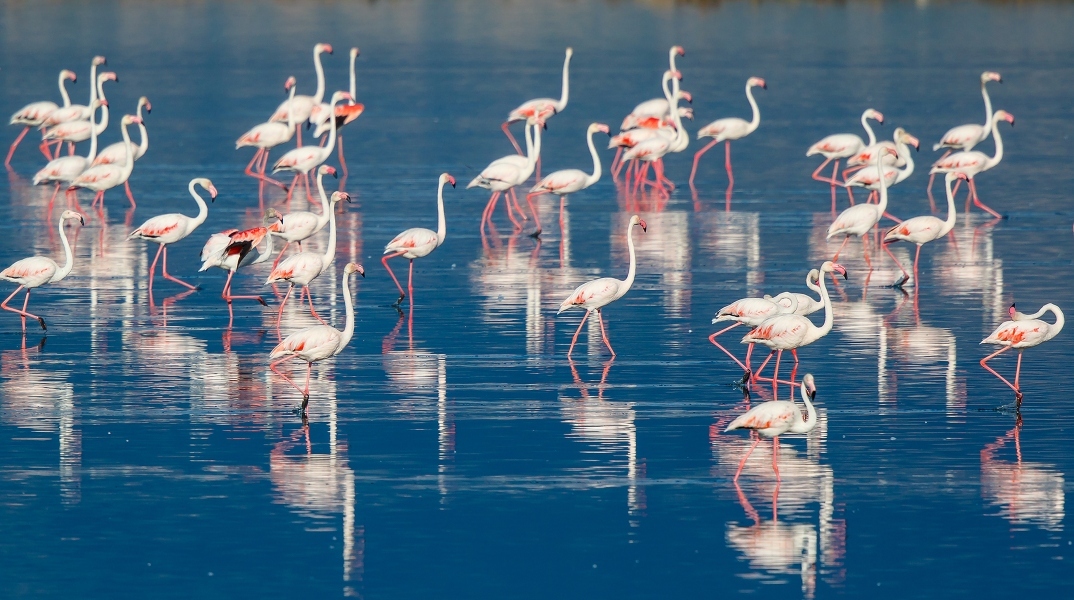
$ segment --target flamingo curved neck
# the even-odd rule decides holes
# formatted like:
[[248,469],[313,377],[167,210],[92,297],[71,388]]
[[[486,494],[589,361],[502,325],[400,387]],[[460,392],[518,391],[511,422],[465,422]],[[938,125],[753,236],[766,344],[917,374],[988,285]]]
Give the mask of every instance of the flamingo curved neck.
[[758,128],[760,121],[760,115],[759,108],[752,93],[752,87],[747,83],[746,90],[746,95],[753,112],[752,113],[752,118],[747,128],[748,133],[752,133]]
[[329,206],[329,237],[328,246],[322,259],[323,268],[326,269],[331,264],[336,252],[336,240],[337,236],[336,227],[336,221],[334,207]]
[[1047,312],[1052,312],[1056,319],[1055,323],[1049,325],[1048,330],[1044,338],[1044,341],[1050,340],[1058,334],[1062,329],[1065,323],[1065,319],[1064,314],[1060,308],[1054,304],[1048,303],[1043,306],[1035,313],[1031,315],[1027,315],[1022,318],[1027,319],[1037,319],[1041,317]]
[[293,113],[293,102],[296,91],[297,84],[291,86],[289,93],[287,116],[287,124],[289,131],[287,140],[289,140],[295,128],[295,125]]
[[526,154],[527,160],[533,160],[532,157],[534,153],[534,144],[532,131],[531,127],[535,127],[537,125],[531,126],[528,122],[524,128],[525,139],[526,143]]
[[905,161],[905,166],[898,174],[896,182],[902,182],[913,174],[915,166],[911,153],[907,144],[901,140],[896,143],[897,152]]
[[990,169],[998,164],[1003,159],[1003,145],[998,125],[998,118],[994,115],[990,122],[992,125],[992,132],[991,130],[995,145],[995,155],[987,161],[984,170]]
[[[91,107],[91,140],[90,149],[86,159],[88,165],[92,163],[96,156],[98,144],[98,135],[97,124],[95,123],[93,118],[96,114],[97,107]],[[106,111],[107,111],[107,107],[101,107]]]
[[357,96],[356,93],[356,77],[355,64],[357,55],[352,53],[350,60],[349,85],[349,91],[352,97],[352,101],[356,101]]
[[339,347],[334,354],[339,354],[349,343],[353,336],[355,322],[354,315],[354,307],[349,284],[350,274],[344,273],[342,286],[345,306],[345,324],[343,332],[342,330],[341,342]]
[[629,264],[628,273],[623,283],[614,299],[622,298],[632,286],[635,279],[636,271],[636,258],[634,242],[632,238],[633,222],[628,222],[626,234],[629,256]]
[[883,161],[883,154],[881,151],[877,156],[876,160],[880,189],[880,197],[879,202],[876,206],[877,213],[879,216],[877,220],[882,217],[887,208],[888,198],[888,187],[884,172]]
[[129,177],[133,169],[134,158],[133,157],[133,149],[128,129],[128,124],[124,121],[121,125],[121,131],[126,151],[126,155],[123,172],[125,173],[124,179]]
[[871,146],[876,143],[876,137],[874,132],[872,128],[868,122],[868,113],[863,113],[861,119],[861,123],[863,127],[867,133],[868,139],[868,145]]
[[109,123],[109,111],[108,106],[102,104],[101,108],[102,114],[101,120],[95,125],[91,124],[91,135],[94,133],[99,135],[105,131]]
[[[812,269],[807,275],[806,282],[806,286],[815,293],[820,294],[820,288],[818,284],[814,283],[815,278],[818,282],[822,276],[818,269]],[[823,303],[823,296],[820,296],[819,301]]]
[[97,78],[95,83],[96,87],[96,98],[103,101],[107,100],[104,93],[103,83],[106,79],[103,73],[102,76]]
[[677,52],[675,47],[672,47],[669,51],[669,61],[670,69],[672,72],[676,71],[676,56]]
[[666,100],[670,108],[673,101],[673,97],[674,95],[672,90],[669,86],[671,81],[674,79],[673,75],[673,71],[667,71],[662,78],[662,86]]
[[328,222],[331,209],[330,203],[325,191],[323,184],[323,173],[318,172],[317,184],[319,193],[322,211],[318,218],[317,229],[318,231],[324,227]]
[[438,217],[437,238],[437,248],[443,243],[446,238],[446,221],[443,196],[443,193],[446,181],[445,179],[441,179],[439,183],[437,202]]
[[140,141],[138,148],[138,154],[141,156],[145,154],[148,148],[148,135],[147,130],[144,123],[139,123]]
[[320,104],[323,100],[325,89],[325,81],[323,68],[321,60],[321,52],[315,49],[314,54],[315,68],[317,80],[317,86],[315,94],[313,97],[314,104]]
[[271,256],[273,252],[273,236],[266,231],[265,237],[267,238],[265,251],[260,253],[260,255],[254,260],[248,264],[258,264],[267,261]]
[[817,414],[814,405],[810,402],[809,397],[804,384],[800,386],[801,392],[802,400],[805,405],[807,412],[806,418],[803,420],[801,414],[796,407],[795,414],[796,418],[790,429],[791,433],[806,433],[812,430],[816,426],[817,418]]
[[97,85],[97,66],[95,63],[91,63],[90,88],[90,105],[92,105],[93,101],[97,99],[98,86]]
[[66,79],[62,71],[59,78],[59,87],[62,99],[63,99],[63,107],[70,107],[70,98],[65,85]]
[[[330,127],[329,138],[325,148],[325,157],[331,156],[336,141],[337,131],[337,119],[330,115],[329,122],[330,120]],[[330,112],[329,114],[334,116],[335,106],[338,102],[338,101],[330,103]]]
[[982,95],[984,100],[986,117],[984,125],[984,130],[983,134],[986,138],[991,132],[991,130],[994,125],[992,118],[993,117],[992,106],[987,88],[987,80],[981,82]]
[[594,144],[593,137],[595,130],[591,130],[588,132],[587,141],[593,162],[593,173],[586,177],[585,184],[588,187],[594,184],[600,179],[602,172],[600,159]]
[[823,323],[820,327],[811,327],[805,338],[803,345],[813,342],[828,334],[832,328],[834,320],[832,305],[826,287],[824,272],[822,271],[818,280],[819,290],[824,309],[825,317]]
[[72,250],[64,229],[64,218],[62,215],[59,220],[58,228],[64,252],[65,260],[64,264],[54,275],[49,282],[56,282],[61,280],[68,276],[73,267],[73,255]]
[[955,200],[952,192],[951,179],[946,179],[947,205],[948,213],[938,237],[942,237],[950,232],[955,225],[957,216],[956,213]]
[[537,159],[539,159],[541,150],[541,128],[538,124],[534,124],[533,127],[534,137],[532,151],[527,156],[528,161],[525,174],[527,179],[533,172],[535,168]]
[[197,192],[196,187],[196,181],[191,181],[188,187],[189,192],[197,204],[199,209],[197,216],[193,218],[191,230],[201,225],[206,220],[208,212],[208,207],[204,201]]
[[560,100],[555,105],[556,112],[561,112],[567,106],[569,95],[569,66],[571,58],[569,53],[565,58],[562,73],[562,83]]

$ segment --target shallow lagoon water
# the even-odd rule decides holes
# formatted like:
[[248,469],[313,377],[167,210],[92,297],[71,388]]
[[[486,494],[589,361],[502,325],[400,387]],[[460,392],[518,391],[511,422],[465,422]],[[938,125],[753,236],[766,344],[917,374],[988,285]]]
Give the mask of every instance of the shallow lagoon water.
[[[1014,400],[1006,388],[977,364],[987,351],[979,344],[1016,300],[1023,311],[1051,301],[1068,308],[1074,241],[1070,196],[1072,8],[1061,4],[749,4],[460,2],[83,4],[15,3],[1,8],[0,77],[6,111],[55,95],[58,69],[76,69],[73,100],[84,103],[89,57],[102,53],[121,80],[107,89],[115,117],[148,95],[151,148],[131,177],[139,209],[130,215],[122,193],[109,192],[106,212],[77,231],[75,271],[65,282],[33,293],[31,306],[50,322],[47,338],[5,313],[0,320],[0,596],[283,597],[417,597],[677,597],[750,593],[787,598],[968,596],[1074,590],[1072,540],[1064,507],[1074,463],[1066,444],[1072,341],[1068,331],[1025,355],[1022,414],[993,410]],[[808,178],[818,161],[803,157],[808,144],[831,132],[858,132],[857,116],[869,105],[887,116],[880,138],[901,124],[923,141],[916,174],[892,190],[891,211],[902,218],[926,213],[927,149],[949,126],[983,119],[976,76],[987,68],[1003,73],[1004,84],[990,86],[995,106],[1016,114],[1002,165],[978,178],[982,199],[1010,218],[959,217],[953,240],[924,248],[920,296],[879,287],[897,275],[885,259],[867,280],[860,246],[852,244],[841,259],[852,275],[836,292],[833,334],[801,352],[801,369],[817,376],[820,423],[811,434],[781,443],[782,482],[776,495],[768,445],[759,446],[736,487],[731,478],[750,439],[721,430],[743,407],[738,368],[706,341],[716,309],[742,296],[801,289],[805,272],[835,252],[822,236],[831,218],[829,188]],[[482,239],[477,224],[487,196],[475,190],[447,189],[448,240],[416,265],[413,315],[391,308],[397,292],[378,261],[381,246],[407,226],[435,226],[435,181],[443,170],[464,182],[511,148],[497,128],[508,110],[527,98],[557,94],[563,47],[575,48],[570,105],[545,131],[544,168],[589,167],[583,132],[592,120],[616,125],[635,103],[656,95],[668,47],[678,42],[688,50],[680,65],[699,125],[721,116],[748,116],[742,85],[751,74],[766,77],[760,130],[734,146],[736,184],[728,213],[719,149],[702,162],[696,198],[685,185],[690,156],[669,158],[669,175],[681,185],[664,205],[644,201],[637,284],[605,313],[618,357],[610,362],[595,325],[584,330],[572,364],[564,356],[581,313],[554,314],[560,300],[586,278],[626,273],[625,224],[635,209],[608,179],[569,199],[563,229],[551,197],[538,204],[547,229],[539,246],[497,213],[497,236]],[[251,303],[236,303],[233,328],[219,294],[224,272],[196,273],[198,250],[210,232],[258,222],[258,185],[240,173],[253,151],[233,151],[233,140],[277,106],[287,74],[312,90],[311,46],[321,40],[336,46],[325,60],[329,90],[346,86],[346,49],[359,45],[358,94],[367,112],[345,132],[350,169],[335,266],[313,285],[314,297],[335,324],[344,318],[338,282],[346,261],[363,262],[369,275],[357,283],[357,335],[344,354],[315,368],[309,428],[291,412],[300,398],[267,369],[275,312]],[[52,190],[28,185],[42,157],[25,142],[0,193],[1,263],[60,250],[46,207]],[[155,249],[125,239],[130,227],[159,212],[195,211],[184,187],[193,176],[209,176],[221,192],[204,227],[171,251],[170,271],[204,287],[190,296],[158,279],[151,308],[144,275]],[[236,275],[236,292],[272,295],[263,266]],[[289,302],[285,331],[313,324],[307,313]],[[265,205],[281,205],[282,194],[266,190]],[[1014,358],[1003,356],[995,366],[1012,374]]]

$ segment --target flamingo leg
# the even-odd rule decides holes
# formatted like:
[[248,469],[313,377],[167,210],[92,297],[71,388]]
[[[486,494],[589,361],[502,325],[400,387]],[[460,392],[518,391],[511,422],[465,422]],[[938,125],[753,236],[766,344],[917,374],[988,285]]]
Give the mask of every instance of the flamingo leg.
[[169,274],[167,271],[167,246],[163,244],[161,246],[163,253],[162,273],[164,278],[179,284],[191,290],[195,290],[199,288]]
[[129,179],[124,182],[126,194],[130,202],[132,209],[136,208],[136,204],[130,189],[129,184]]
[[[918,244],[916,249],[914,263],[913,268],[915,287],[919,287],[918,265],[922,246]],[[916,300],[916,294],[915,297]]]
[[732,166],[731,160],[731,156],[730,139],[725,142],[725,168],[727,172],[729,183],[729,189],[733,187],[734,183],[733,171]]
[[265,148],[260,148],[255,153],[253,157],[244,170],[244,174],[256,178],[260,178],[260,173],[251,170],[255,167],[255,164],[260,165],[260,160],[266,152]]
[[409,300],[409,304],[412,308],[413,304],[414,293],[413,288],[413,259],[409,259],[408,280],[408,292],[410,297]]
[[149,269],[148,280],[148,290],[150,298],[152,297],[152,291],[153,281],[155,273],[155,269],[157,262],[161,255],[163,251],[165,246],[164,244],[160,244],[153,260],[151,264]]
[[22,131],[17,137],[10,147],[5,160],[5,167],[10,167],[10,162],[16,149],[21,142],[32,127],[26,126]]
[[[21,285],[0,304],[0,308],[19,314],[22,318],[22,328],[25,332],[25,318],[32,318],[37,320],[43,330],[47,330],[44,319],[27,311],[30,289]],[[20,291],[25,289],[24,305],[22,310],[8,306],[9,301]]]
[[277,258],[273,263],[273,269],[275,269],[280,261],[283,257],[284,252],[287,248],[291,242],[289,241],[285,241],[285,245],[283,247],[279,252]]
[[504,193],[505,199],[505,206],[507,210],[507,213],[516,230],[517,231],[522,229],[521,225],[515,217],[512,208],[510,196],[511,190],[509,190]]
[[[931,210],[933,213],[937,212],[937,208],[932,190],[935,177],[935,173],[930,173],[930,176],[928,184],[927,193],[930,203]],[[949,156],[953,151],[952,149],[948,148],[942,156],[938,159],[937,163],[941,162]]]
[[756,381],[760,379],[760,374],[766,366],[776,351],[772,350],[762,363],[753,377]]
[[502,125],[501,128],[510,141],[512,145],[515,149],[518,155],[524,155],[524,153],[511,132],[509,128],[510,123],[505,121]]
[[230,306],[231,302],[236,299],[244,299],[255,300],[264,306],[268,306],[261,296],[249,295],[231,295],[231,281],[235,271],[229,271],[229,275],[223,291],[222,296],[229,305]]
[[390,258],[394,258],[402,255],[406,252],[399,252],[391,255],[387,255],[382,258],[382,263],[388,271],[393,280],[399,289],[400,295],[396,302],[392,306],[399,306],[406,297],[406,295],[401,285],[393,272],[387,262]]
[[507,191],[510,195],[514,206],[519,215],[522,219],[524,221],[528,220],[517,199],[517,195],[513,187]]
[[567,357],[570,358],[582,327],[589,315],[589,311],[587,310],[584,315],[582,320],[572,339],[570,347],[568,351]]
[[847,243],[849,239],[849,235],[844,238],[842,243],[832,259],[832,262],[837,262],[839,255]]
[[969,181],[969,186],[972,196],[974,205],[988,212],[996,218],[1002,218],[1002,215],[997,212],[980,201],[976,191],[975,181],[972,177]]
[[279,337],[283,337],[279,335],[282,319],[282,313],[285,305],[294,287],[293,282],[288,288],[278,310],[278,314],[277,318],[276,329]]
[[714,345],[721,350],[736,362],[744,371],[749,372],[749,368],[723,346],[718,343],[715,339],[718,336],[742,324],[737,322],[725,328],[710,335],[708,339]]
[[348,170],[346,161],[344,156],[343,139],[341,134],[337,133],[337,139],[338,155],[341,167],[343,180],[346,179],[348,175]]
[[307,285],[303,287],[307,298],[312,316],[318,320],[323,326],[328,324],[319,316],[315,310],[312,300],[312,294]]
[[270,369],[286,381],[299,392],[305,396],[306,392],[301,388],[289,377],[277,368],[282,363],[294,358],[294,355],[288,355],[278,360],[270,363]]
[[773,437],[772,464],[776,477],[777,482],[781,481],[781,480],[778,464],[779,442],[778,437]]
[[864,259],[871,272],[872,268],[871,259],[870,260],[868,249],[868,240],[867,242],[868,235],[862,235],[861,238],[863,244],[864,254]]
[[618,177],[621,166],[621,158],[623,149],[621,145],[616,149],[616,153],[610,166],[610,170],[613,176],[613,180],[618,180]]
[[289,189],[284,183],[266,175],[266,170],[269,157],[269,151],[265,149],[261,159],[260,166],[258,171],[259,175],[257,176],[262,182],[274,185],[286,191]]
[[[901,288],[909,279],[909,275],[905,269],[889,248],[889,244],[881,242],[881,247],[891,258],[903,273],[903,277],[899,280],[892,284],[892,287]],[[915,257],[915,287],[917,283],[916,274],[916,266],[917,262]],[[920,246],[918,246],[918,255],[920,251]]]
[[[980,360],[980,365],[993,374],[1016,393],[1016,398],[1020,400],[1021,398],[1021,393],[1017,386],[1009,381],[988,365],[987,362],[1002,353],[1011,349],[1011,346],[1006,346]],[[1021,353],[1019,353],[1019,358],[1021,357]],[[1015,373],[1020,375],[1020,372]]]
[[304,417],[307,413],[310,385],[312,365],[312,362],[307,362],[307,372],[304,391],[303,393],[304,397],[302,408],[303,413]]
[[[526,201],[534,218],[535,224],[535,231],[530,236],[537,238],[542,232],[542,227],[538,215],[538,210],[533,206],[532,198],[537,194],[526,194]],[[561,211],[562,209],[562,195],[561,197]]]
[[737,483],[737,481],[742,471],[747,460],[752,453],[755,448],[759,443],[761,438],[757,437],[753,442],[750,447],[746,454],[740,462],[738,468],[734,477],[733,481]]
[[694,154],[693,164],[689,181],[690,186],[693,187],[698,166],[701,156],[709,150],[719,142],[714,139]]
[[602,312],[599,308],[596,312],[597,314],[597,319],[601,330],[602,338],[614,358],[616,354],[610,343],[609,339],[606,333],[604,323],[602,317]]

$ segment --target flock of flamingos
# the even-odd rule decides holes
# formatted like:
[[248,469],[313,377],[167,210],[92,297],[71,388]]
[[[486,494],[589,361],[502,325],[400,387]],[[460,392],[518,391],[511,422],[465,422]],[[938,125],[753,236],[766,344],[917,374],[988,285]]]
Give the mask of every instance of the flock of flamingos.
[[[837,258],[852,236],[860,237],[868,266],[871,243],[893,259],[903,275],[890,286],[917,285],[921,246],[947,236],[955,224],[957,188],[966,181],[966,212],[971,204],[1000,217],[978,197],[975,176],[996,166],[1004,157],[1000,122],[1015,123],[1012,114],[993,109],[986,84],[1003,81],[998,73],[984,72],[979,79],[986,112],[984,123],[962,125],[949,130],[932,149],[946,151],[930,168],[929,199],[935,174],[945,177],[947,219],[926,215],[900,220],[889,213],[889,189],[908,178],[915,168],[910,146],[919,149],[919,139],[897,127],[892,140],[877,140],[869,121],[884,122],[882,113],[867,108],[860,117],[868,141],[851,132],[826,136],[806,151],[825,158],[811,177],[830,186],[834,216],[841,187],[851,205],[836,216],[826,236],[844,238],[833,258],[807,273],[804,283],[816,296],[794,292],[738,300],[718,310],[712,323],[731,323],[710,336],[710,341],[743,368],[743,388],[761,380],[799,386],[806,416],[793,400],[763,402],[731,422],[727,430],[743,428],[758,432],[750,452],[762,438],[771,438],[775,449],[782,433],[808,433],[816,424],[814,376],[807,374],[796,383],[797,350],[826,336],[833,327],[832,305],[825,282],[828,276],[850,277]],[[290,284],[277,312],[277,333],[282,341],[270,352],[270,368],[302,394],[301,414],[306,417],[312,364],[342,353],[354,334],[354,310],[349,281],[351,274],[366,275],[361,264],[347,263],[341,285],[347,316],[343,330],[332,327],[317,314],[309,285],[334,262],[336,242],[335,203],[351,201],[346,191],[326,192],[323,177],[337,172],[325,163],[336,151],[344,174],[343,130],[363,113],[364,106],[356,101],[355,70],[358,48],[350,50],[350,88],[327,95],[321,54],[334,52],[329,44],[317,44],[313,50],[317,86],[314,95],[298,95],[294,76],[284,82],[288,98],[263,122],[239,137],[235,146],[257,148],[245,172],[260,183],[287,190],[287,206],[299,187],[312,205],[318,195],[321,212],[266,210],[264,226],[244,230],[230,229],[210,235],[201,252],[202,271],[215,266],[228,272],[222,294],[230,313],[233,300],[253,300],[267,306],[262,297],[231,294],[232,277],[239,268],[271,259],[274,237],[283,241],[266,283]],[[500,199],[517,232],[532,218],[534,238],[543,230],[532,201],[539,195],[559,196],[561,218],[566,197],[594,185],[602,176],[602,161],[593,137],[600,132],[610,136],[608,147],[617,149],[609,174],[633,193],[644,191],[666,200],[676,185],[665,175],[664,156],[686,150],[690,141],[682,120],[693,118],[690,93],[681,89],[676,58],[685,54],[679,45],[669,50],[669,67],[661,76],[662,96],[638,104],[612,137],[608,124],[592,123],[585,132],[593,170],[565,169],[540,176],[541,137],[550,119],[568,107],[571,48],[565,50],[561,97],[533,99],[510,111],[502,128],[517,152],[492,161],[467,186],[491,191],[480,225],[482,233],[491,223]],[[33,127],[42,132],[39,150],[49,162],[34,175],[33,184],[55,186],[49,210],[63,188],[67,205],[79,210],[77,189],[94,191],[93,207],[102,207],[106,191],[123,186],[132,208],[136,205],[128,183],[136,163],[148,150],[148,132],[141,112],[152,108],[145,96],[139,100],[135,114],[120,118],[122,141],[99,150],[97,137],[108,127],[110,107],[104,84],[118,80],[113,72],[98,73],[106,58],[97,55],[91,62],[89,104],[72,104],[65,85],[77,75],[66,69],[58,74],[62,106],[49,101],[31,103],[13,114],[9,123],[23,128],[7,154],[5,165]],[[981,342],[1001,347],[980,363],[1014,391],[1019,406],[1022,351],[1051,339],[1063,328],[1064,315],[1055,304],[1047,304],[1031,315],[1009,308],[1010,318]],[[0,272],[0,278],[19,285],[0,306],[21,316],[23,331],[28,317],[46,328],[45,319],[27,311],[31,290],[65,279],[74,267],[72,248],[64,232],[67,222],[86,223],[80,211],[63,210],[57,223],[66,261],[61,265],[43,255],[22,259]],[[167,271],[167,247],[186,238],[204,222],[217,192],[210,179],[195,178],[187,188],[199,211],[194,217],[176,213],[154,216],[128,235],[160,245],[147,275],[150,294],[158,260],[165,279],[192,290],[197,288]],[[446,240],[444,188],[457,185],[453,175],[442,173],[437,184],[437,229],[409,228],[386,244],[382,262],[400,292],[396,306],[413,294],[413,260],[429,255]],[[646,232],[646,222],[634,214],[624,232],[630,259],[626,279],[603,277],[578,286],[560,305],[559,312],[577,308],[585,311],[567,352],[569,358],[590,314],[598,320],[604,344],[614,357],[601,309],[627,294],[636,278],[634,228]],[[752,118],[720,118],[699,129],[696,137],[712,139],[695,153],[689,182],[692,187],[702,154],[722,141],[729,187],[734,184],[730,145],[759,129],[761,112],[753,90],[768,88],[764,79],[751,76],[744,87]],[[283,309],[295,286],[318,324],[283,337],[278,333]],[[741,341],[749,346],[743,360],[720,344],[717,337],[742,324],[751,328]],[[1013,383],[994,370],[987,362],[1012,348],[1019,353]],[[906,270],[887,246],[902,240],[917,245],[911,272]],[[278,367],[295,357],[307,363],[305,386],[300,386]],[[328,227],[328,246],[323,254],[302,249],[302,243]],[[388,262],[395,257],[409,261],[407,289],[402,286]],[[791,351],[795,367],[787,381],[778,378],[783,351]],[[770,353],[756,370],[750,366],[754,344],[766,346]],[[277,159],[267,173],[270,151],[293,141],[296,145]],[[519,146],[509,126],[522,121],[526,148]],[[526,197],[529,213],[520,205],[515,190],[532,179]],[[992,156],[972,149],[991,136],[995,149]],[[303,127],[312,127],[319,144],[302,145]],[[854,187],[870,190],[867,200],[855,202]],[[86,156],[75,154],[75,143],[90,141]],[[824,322],[818,327],[807,315],[823,310]],[[25,293],[21,309],[8,304],[20,291]],[[270,176],[280,172],[294,175],[288,184]],[[138,125],[139,144],[132,142],[130,125]],[[773,375],[761,377],[774,354]],[[878,227],[883,218],[895,223],[881,233]],[[1054,315],[1055,323],[1040,320],[1048,311]],[[284,255],[293,243],[299,252]]]

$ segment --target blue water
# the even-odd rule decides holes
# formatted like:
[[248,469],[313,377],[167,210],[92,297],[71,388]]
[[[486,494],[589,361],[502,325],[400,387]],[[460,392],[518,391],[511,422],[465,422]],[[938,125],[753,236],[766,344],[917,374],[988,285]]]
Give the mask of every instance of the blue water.
[[[1074,8],[1061,3],[848,4],[613,2],[12,3],[0,8],[0,84],[5,112],[56,95],[57,71],[77,70],[73,101],[85,103],[90,57],[103,53],[120,80],[107,89],[115,123],[143,94],[151,98],[150,148],[130,179],[139,207],[130,215],[121,190],[77,233],[75,269],[69,279],[34,292],[30,306],[50,323],[47,337],[0,313],[0,597],[631,597],[695,597],[753,593],[771,597],[1005,597],[1026,592],[1072,593],[1074,548],[1064,504],[1074,466],[1067,441],[1073,346],[1070,331],[1025,354],[1022,412],[993,410],[1014,401],[1009,390],[977,364],[987,351],[978,342],[1003,320],[1012,300],[1024,311],[1052,301],[1070,310],[1074,210],[1070,206]],[[900,124],[923,141],[916,174],[893,190],[890,211],[903,218],[929,212],[925,189],[931,144],[950,126],[983,119],[977,76],[986,68],[1004,74],[992,101],[1017,116],[1016,128],[1001,125],[1007,152],[1001,165],[977,178],[982,199],[1010,218],[959,217],[953,238],[924,248],[920,295],[882,288],[897,272],[885,259],[869,277],[857,242],[840,259],[852,276],[836,292],[834,332],[800,353],[803,372],[816,375],[820,424],[809,436],[788,436],[781,444],[782,485],[775,489],[768,444],[759,446],[736,487],[731,478],[750,439],[721,429],[744,409],[737,367],[706,341],[713,312],[741,296],[803,289],[804,274],[835,252],[822,238],[831,217],[829,188],[808,178],[819,161],[803,156],[808,145],[831,132],[859,132],[858,117],[868,105],[885,112],[884,139]],[[446,191],[448,241],[416,267],[413,315],[390,307],[398,292],[378,262],[381,246],[408,226],[435,227],[435,178],[445,170],[464,183],[510,147],[498,127],[506,112],[529,97],[558,96],[563,47],[573,46],[570,104],[545,131],[544,170],[590,166],[582,132],[594,120],[616,125],[635,103],[657,95],[670,44],[688,50],[679,63],[697,118],[688,131],[723,115],[749,117],[742,86],[751,74],[766,77],[760,130],[734,146],[735,188],[728,213],[721,151],[702,162],[696,198],[685,184],[696,145],[667,163],[678,188],[666,203],[646,202],[636,287],[604,312],[618,357],[611,362],[595,325],[584,330],[571,363],[565,355],[581,313],[554,313],[572,287],[592,277],[625,275],[628,201],[608,178],[569,199],[562,230],[553,198],[542,198],[543,242],[515,233],[499,207],[495,235],[482,239],[477,226],[487,195],[461,186]],[[234,140],[282,101],[281,82],[294,73],[304,94],[314,83],[310,49],[321,40],[336,47],[325,59],[329,91],[346,87],[346,50],[359,45],[358,98],[367,110],[346,132],[351,203],[342,209],[336,264],[312,286],[322,314],[341,326],[344,312],[338,285],[346,261],[361,261],[355,339],[339,357],[315,366],[308,428],[292,411],[301,397],[267,368],[277,304],[264,264],[236,274],[235,293],[265,293],[271,308],[237,301],[232,328],[222,299],[223,271],[197,272],[197,254],[209,233],[258,223],[258,186],[241,172],[253,150],[234,151]],[[54,220],[45,220],[51,190],[27,183],[43,162],[31,139],[20,147],[0,196],[1,264],[34,254],[61,256]],[[131,227],[161,212],[194,212],[185,183],[208,176],[221,192],[202,228],[171,250],[170,271],[203,287],[190,296],[158,278],[150,308],[145,274],[156,248],[124,240]],[[284,334],[314,323],[293,301],[284,314]],[[267,189],[264,205],[282,206],[282,193]],[[1013,356],[993,363],[1012,375]]]

